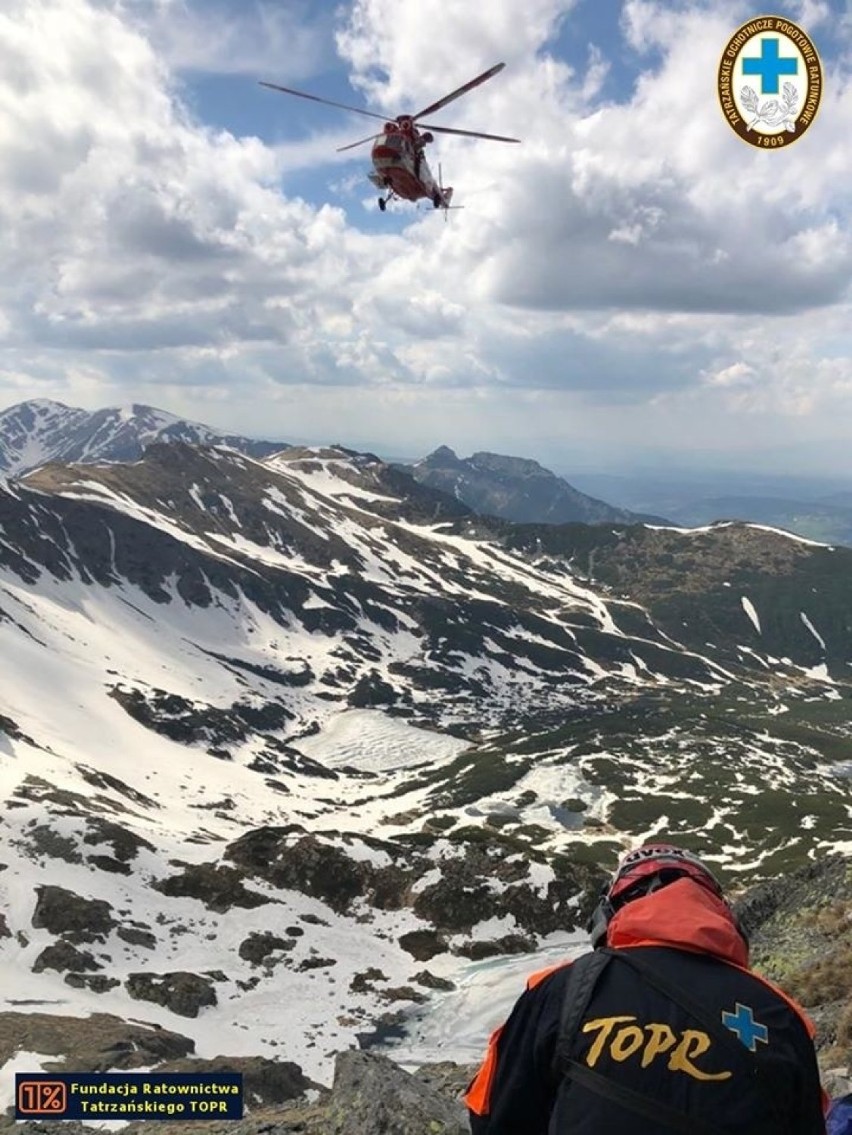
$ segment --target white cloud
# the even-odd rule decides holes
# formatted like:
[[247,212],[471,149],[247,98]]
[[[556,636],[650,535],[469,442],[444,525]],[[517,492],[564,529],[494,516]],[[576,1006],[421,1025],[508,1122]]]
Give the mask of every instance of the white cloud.
[[0,22],[0,66],[16,57],[21,74],[39,75],[38,83],[0,81],[0,225],[6,270],[1,287],[9,325],[6,342],[19,347],[37,342],[54,348],[131,350],[259,341],[293,343],[304,326],[315,328],[340,299],[336,288],[343,275],[351,286],[381,263],[377,249],[347,227],[341,212],[284,199],[277,188],[281,158],[254,138],[240,139],[202,127],[191,120],[170,89],[170,77],[147,40],[116,14],[78,0],[57,0],[34,7],[18,2],[18,9]]
[[265,71],[277,75],[280,82],[295,81],[312,74],[328,56],[323,41],[328,32],[327,17],[318,12],[315,5],[289,1],[283,4],[269,0],[241,0],[237,6],[224,0],[117,0],[113,3],[102,1],[122,13],[149,38],[155,49],[171,68],[187,71],[258,76]]
[[727,388],[749,386],[753,385],[756,372],[752,366],[743,362],[737,362],[721,369],[705,374],[704,379],[708,385]]
[[[488,429],[533,455],[555,438],[613,440],[711,437],[728,415],[784,436],[791,416],[817,436],[851,409],[852,371],[848,289],[852,268],[847,187],[852,176],[850,75],[839,62],[828,69],[823,108],[807,136],[783,153],[754,153],[732,134],[715,103],[715,73],[720,47],[741,20],[737,6],[626,0],[623,43],[599,45],[578,69],[553,56],[558,29],[577,15],[573,2],[532,0],[519,21],[516,0],[392,3],[388,0],[357,0],[338,39],[366,98],[391,112],[418,108],[501,59],[506,71],[435,116],[438,122],[518,135],[521,147],[441,136],[434,147],[465,211],[442,218],[414,213],[402,231],[358,231],[362,215],[288,196],[290,178],[350,138],[346,124],[330,123],[331,134],[276,148],[200,124],[181,101],[179,71],[192,67],[250,73],[272,63],[293,31],[292,6],[203,7],[181,1],[8,0],[0,21],[0,385],[9,402],[37,391],[90,406],[135,398],[182,412],[257,433],[400,438],[408,447],[446,440],[461,449],[496,447]],[[631,49],[648,65],[629,102],[608,101],[608,71]],[[325,50],[308,18],[299,60],[307,67]]]
[[[401,5],[395,0],[354,0],[348,20],[337,36],[339,51],[353,66],[357,82],[376,104],[393,113],[416,110],[430,104],[500,61],[507,62],[507,71],[520,74],[531,58],[556,32],[560,21],[574,9],[578,0],[527,0],[521,11],[513,0],[491,0],[486,4],[467,1],[451,4],[436,0]],[[476,106],[477,110],[507,102],[506,74],[464,97],[455,107]],[[503,96],[493,94],[497,83]]]
[[826,0],[798,0],[794,5],[794,17],[807,33],[813,28],[822,25],[828,21],[833,21],[835,15]]

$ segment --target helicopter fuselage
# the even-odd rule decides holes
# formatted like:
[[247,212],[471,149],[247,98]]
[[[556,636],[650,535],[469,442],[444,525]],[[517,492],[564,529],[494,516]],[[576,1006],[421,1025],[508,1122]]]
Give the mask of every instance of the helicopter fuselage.
[[423,152],[425,145],[434,140],[430,133],[421,133],[409,120],[403,119],[386,123],[383,132],[374,143],[371,155],[373,170],[368,176],[370,180],[377,188],[403,200],[416,201],[424,198],[430,200],[436,208],[448,206],[452,191],[444,189],[434,177]]

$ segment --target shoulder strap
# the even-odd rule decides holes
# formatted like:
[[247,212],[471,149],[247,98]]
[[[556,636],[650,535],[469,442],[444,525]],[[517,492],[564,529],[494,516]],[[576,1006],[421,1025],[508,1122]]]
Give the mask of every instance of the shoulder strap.
[[715,1039],[732,1054],[748,1077],[763,1094],[770,1111],[779,1123],[779,1130],[784,1131],[787,1120],[780,1110],[779,1097],[772,1084],[772,1077],[768,1075],[768,1068],[727,1028],[689,993],[676,983],[665,977],[645,959],[638,956],[634,950],[611,950],[612,956],[639,973],[644,980],[686,1011]]
[[570,1061],[570,1050],[573,1039],[579,1028],[598,981],[611,960],[611,954],[603,949],[582,956],[571,963],[562,1004],[559,1030],[552,1068],[553,1080],[558,1084],[564,1077]]

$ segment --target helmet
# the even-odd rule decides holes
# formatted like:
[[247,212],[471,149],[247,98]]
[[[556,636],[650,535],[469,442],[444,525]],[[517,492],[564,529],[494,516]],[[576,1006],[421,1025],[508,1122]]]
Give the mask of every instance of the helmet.
[[593,947],[604,945],[608,924],[618,909],[634,899],[647,895],[679,878],[689,877],[724,901],[724,894],[720,883],[705,864],[693,853],[670,844],[661,843],[642,846],[626,854],[621,860],[611,881],[603,890],[599,901],[587,925]]

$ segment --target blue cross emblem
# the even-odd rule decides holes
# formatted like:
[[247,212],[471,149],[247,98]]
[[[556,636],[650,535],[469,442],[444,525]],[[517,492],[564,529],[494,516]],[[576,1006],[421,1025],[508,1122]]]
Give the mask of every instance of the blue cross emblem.
[[735,1014],[724,1010],[721,1015],[723,1024],[737,1035],[738,1039],[752,1052],[756,1051],[756,1040],[768,1044],[768,1030],[766,1026],[755,1021],[752,1009],[737,1002]]
[[793,75],[798,73],[798,58],[794,57],[780,58],[779,53],[779,39],[772,37],[762,37],[761,42],[761,57],[743,57],[743,75],[760,75],[761,85],[761,94],[779,94],[779,76],[784,75]]

